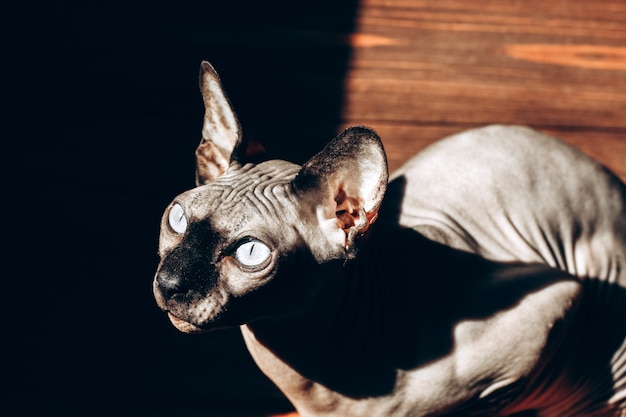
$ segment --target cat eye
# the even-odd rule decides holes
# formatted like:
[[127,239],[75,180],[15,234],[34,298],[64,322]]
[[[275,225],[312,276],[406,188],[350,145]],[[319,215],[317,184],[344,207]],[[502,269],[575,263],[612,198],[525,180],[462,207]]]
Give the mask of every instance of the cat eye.
[[257,240],[251,240],[240,245],[235,252],[235,257],[243,266],[252,268],[261,266],[263,264],[268,261],[271,255],[271,251],[268,246]]
[[171,229],[175,232],[179,234],[183,234],[186,230],[187,226],[187,220],[183,209],[181,205],[176,202],[170,209],[168,216],[168,222]]

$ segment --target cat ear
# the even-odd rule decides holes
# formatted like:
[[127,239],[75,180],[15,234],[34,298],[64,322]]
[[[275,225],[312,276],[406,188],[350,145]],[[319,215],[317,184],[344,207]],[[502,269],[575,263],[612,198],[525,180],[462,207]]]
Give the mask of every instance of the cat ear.
[[210,63],[203,61],[200,67],[199,82],[205,109],[204,119],[202,131],[202,140],[196,150],[196,184],[200,185],[210,181],[222,175],[228,167],[234,149],[241,137],[241,128],[236,115],[223,89],[219,76]]
[[213,180],[223,174],[228,168],[231,162],[236,160],[241,163],[263,159],[259,156],[265,154],[265,149],[256,141],[243,141],[240,124],[227,96],[223,89],[221,81],[216,71],[209,62],[203,61],[200,67],[199,82],[205,109],[204,119],[202,131],[202,140],[196,150],[196,184],[201,185]]
[[[294,181],[295,188],[304,195],[310,197],[307,201],[314,205],[319,222],[329,228],[328,233],[345,238],[344,245],[346,249],[352,248],[356,237],[363,235],[376,219],[386,189],[388,178],[388,169],[386,155],[381,140],[373,130],[363,127],[352,127],[347,129],[330,142],[323,150],[305,163]],[[339,235],[336,230],[341,230],[345,234]]]

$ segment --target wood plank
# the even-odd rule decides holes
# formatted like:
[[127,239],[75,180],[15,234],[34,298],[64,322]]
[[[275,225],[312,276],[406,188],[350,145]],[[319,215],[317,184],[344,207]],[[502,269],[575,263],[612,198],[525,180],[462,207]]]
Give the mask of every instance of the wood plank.
[[626,3],[620,1],[504,2],[492,0],[483,2],[390,0],[362,0],[357,20],[357,31],[359,42],[355,42],[345,82],[345,94],[342,114],[344,125],[365,124],[374,127],[382,136],[389,154],[391,169],[395,169],[411,155],[436,139],[465,128],[494,123],[526,124],[558,136],[604,163],[626,180]]

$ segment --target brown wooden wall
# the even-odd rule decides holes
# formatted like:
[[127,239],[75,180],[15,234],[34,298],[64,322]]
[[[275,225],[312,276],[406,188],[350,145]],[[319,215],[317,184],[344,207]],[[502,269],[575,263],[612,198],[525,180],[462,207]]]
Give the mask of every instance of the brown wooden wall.
[[527,124],[558,136],[604,162],[622,177],[626,179],[626,3],[622,1],[542,1],[506,2],[494,0],[480,1],[362,0],[357,13],[357,29],[350,39],[353,49],[347,72],[343,115],[346,124],[368,124],[376,128],[384,139],[390,156],[390,167],[396,167],[411,154],[441,136],[469,126],[497,123]]

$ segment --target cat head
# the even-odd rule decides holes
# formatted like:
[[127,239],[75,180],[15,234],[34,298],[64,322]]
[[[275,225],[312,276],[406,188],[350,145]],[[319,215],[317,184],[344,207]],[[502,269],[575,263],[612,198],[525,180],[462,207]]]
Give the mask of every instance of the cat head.
[[388,177],[386,156],[380,138],[366,127],[351,127],[342,132],[302,166],[279,160],[264,160],[261,146],[244,140],[238,119],[224,91],[218,75],[209,62],[201,62],[200,87],[205,107],[202,139],[196,151],[196,187],[177,196],[166,209],[162,219],[159,244],[160,261],[153,285],[155,298],[160,308],[167,312],[173,324],[183,332],[198,332],[246,323],[276,314],[283,314],[308,302],[319,282],[356,255],[359,241],[375,220],[385,192]]

